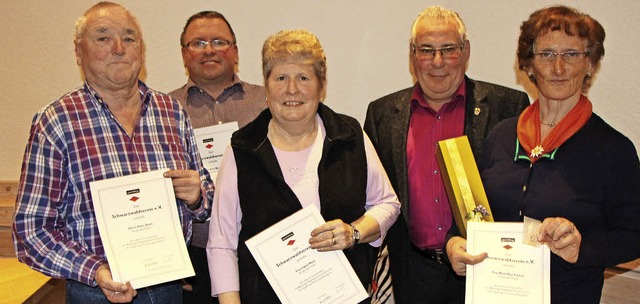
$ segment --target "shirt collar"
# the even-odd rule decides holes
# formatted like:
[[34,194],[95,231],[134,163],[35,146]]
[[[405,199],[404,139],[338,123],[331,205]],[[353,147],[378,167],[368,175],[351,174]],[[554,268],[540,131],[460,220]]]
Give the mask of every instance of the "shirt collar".
[[[106,106],[104,101],[97,91],[93,88],[89,82],[85,80],[83,86],[83,90],[100,106]],[[149,87],[145,83],[138,79],[138,91],[141,97],[141,99],[144,104],[148,103],[149,98],[146,96],[151,93]]]
[[[446,109],[450,107],[455,107],[466,102],[466,82],[463,78],[463,80],[455,92],[453,96],[450,101],[443,105],[443,109]],[[429,109],[431,108],[426,101],[424,93],[417,81],[413,89],[411,100],[414,105]]]
[[[530,156],[528,155],[526,150],[520,145],[520,141],[516,136],[516,149],[514,155],[514,161],[523,160],[525,160],[531,162]],[[540,156],[540,160],[541,159],[545,158],[551,160],[555,160],[555,155],[559,148],[557,148],[549,152],[545,153],[544,153]]]
[[[244,92],[242,85],[242,83],[239,78],[237,74],[234,73],[232,82],[229,86],[225,88],[219,96],[210,96],[215,100],[221,99],[223,96],[231,94],[227,92],[235,92],[236,90],[240,90],[240,92]],[[202,93],[203,94],[209,94],[205,90],[198,87],[196,83],[189,77],[186,85],[187,89],[187,95],[191,94],[194,92]]]

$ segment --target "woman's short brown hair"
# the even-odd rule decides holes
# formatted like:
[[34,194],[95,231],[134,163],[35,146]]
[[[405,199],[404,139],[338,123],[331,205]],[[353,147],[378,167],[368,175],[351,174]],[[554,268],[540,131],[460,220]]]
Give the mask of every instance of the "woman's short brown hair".
[[[518,41],[517,58],[518,56],[519,69],[526,72],[530,69],[533,63],[534,53],[534,45],[537,38],[550,32],[557,31],[562,31],[570,36],[576,36],[587,41],[588,60],[591,62],[595,72],[598,68],[605,51],[604,47],[605,31],[599,22],[590,16],[570,7],[560,5],[544,8],[536,11],[530,15],[529,19],[523,22],[520,28],[521,32]],[[583,82],[583,88],[588,88],[590,84],[591,75],[588,75]],[[536,80],[530,75],[530,80],[536,84]]]

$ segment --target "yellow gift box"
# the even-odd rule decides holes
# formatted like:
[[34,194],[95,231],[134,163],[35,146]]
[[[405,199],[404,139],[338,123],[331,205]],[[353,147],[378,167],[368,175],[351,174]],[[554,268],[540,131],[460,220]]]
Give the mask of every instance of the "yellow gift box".
[[494,222],[487,198],[467,136],[458,137],[444,140],[438,142],[436,154],[442,177],[456,224],[461,232],[462,236],[466,238],[467,224],[467,220]]

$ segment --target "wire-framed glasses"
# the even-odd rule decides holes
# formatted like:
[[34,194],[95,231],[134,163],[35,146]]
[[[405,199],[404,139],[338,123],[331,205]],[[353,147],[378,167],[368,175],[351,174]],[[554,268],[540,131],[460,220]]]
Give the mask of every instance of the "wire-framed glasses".
[[465,45],[452,45],[446,46],[439,48],[434,48],[423,46],[417,47],[413,44],[413,50],[415,55],[418,60],[430,61],[434,59],[437,53],[439,52],[443,59],[458,59],[462,54],[463,49]]
[[234,43],[228,40],[222,39],[214,39],[210,41],[200,40],[195,40],[187,43],[184,47],[188,49],[189,51],[194,52],[203,52],[209,44],[215,51],[219,51],[223,52],[228,50]]
[[589,51],[577,51],[573,50],[571,51],[559,52],[545,51],[533,53],[536,60],[540,62],[545,64],[549,64],[555,62],[557,57],[560,56],[565,63],[570,64],[575,64],[579,63],[590,54]]

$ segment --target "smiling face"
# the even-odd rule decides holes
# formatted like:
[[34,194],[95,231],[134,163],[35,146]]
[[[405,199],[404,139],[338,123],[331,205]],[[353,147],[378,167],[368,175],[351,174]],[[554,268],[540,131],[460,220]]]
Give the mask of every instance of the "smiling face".
[[276,123],[283,125],[315,124],[315,116],[319,104],[322,97],[325,84],[318,78],[312,65],[299,63],[282,63],[274,66],[269,76],[266,80],[265,85],[268,106]]
[[[205,47],[204,50],[195,52],[191,51],[185,47],[182,48],[182,55],[185,66],[189,72],[189,76],[198,86],[206,86],[209,84],[227,84],[232,82],[235,70],[235,66],[238,61],[238,52],[236,44],[232,44],[226,51],[216,51],[210,45]],[[183,44],[198,40],[210,42],[215,39],[220,39],[229,41],[235,43],[232,33],[226,23],[221,18],[202,18],[194,20],[190,23],[185,32]]]
[[84,32],[75,43],[76,62],[81,66],[87,81],[96,89],[100,91],[113,91],[135,87],[144,59],[143,43],[140,29],[137,23],[123,9],[111,7],[98,10],[88,16]]
[[[542,62],[538,57],[534,58],[533,63],[528,72],[535,78],[541,101],[548,100],[553,100],[562,101],[570,99],[578,99],[582,91],[584,80],[587,75],[593,72],[592,64],[588,59],[583,57],[579,62],[572,64],[566,63],[561,56],[557,56],[552,62],[548,63]],[[582,52],[587,50],[587,41],[576,36],[569,36],[563,31],[551,31],[538,37],[534,44],[534,53],[545,52],[553,52],[560,53],[570,51],[578,51]]]
[[466,68],[470,52],[470,46],[468,41],[461,42],[461,36],[455,23],[451,22],[430,22],[425,18],[421,23],[416,26],[416,34],[413,43],[416,48],[425,47],[438,49],[449,46],[459,46],[464,45],[461,56],[456,59],[444,59],[441,52],[436,52],[435,57],[431,60],[418,60],[413,50],[410,56],[414,74],[429,103],[436,103],[441,104],[450,100],[464,78]]

